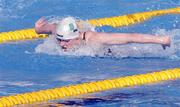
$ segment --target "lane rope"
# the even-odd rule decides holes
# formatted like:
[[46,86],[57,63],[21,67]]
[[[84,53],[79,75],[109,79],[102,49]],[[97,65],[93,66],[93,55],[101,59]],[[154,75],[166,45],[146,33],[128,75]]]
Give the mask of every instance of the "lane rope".
[[154,83],[156,82],[169,80],[178,79],[180,78],[180,68],[174,68],[176,69],[171,69],[158,72],[154,72],[145,74],[141,74],[123,77],[116,78],[112,79],[102,80],[94,82],[84,83],[75,85],[67,86],[56,88],[44,90],[42,90],[35,92],[30,92],[22,94],[13,95],[9,96],[5,96],[1,98],[0,99],[0,107],[6,107],[13,106],[21,104],[32,104],[32,103],[45,101],[57,99],[79,95],[90,93],[93,93],[108,90],[117,88],[121,88],[133,86],[146,84],[150,83]]
[[37,34],[34,29],[35,28],[31,28],[32,29],[15,30],[17,31],[4,32],[0,33],[0,43],[10,42],[14,41],[25,40],[29,40],[36,39],[45,38],[49,36],[45,34]]
[[180,7],[175,8],[161,10],[157,10],[146,12],[144,12],[132,14],[120,16],[118,16],[106,18],[95,19],[89,20],[89,23],[95,26],[108,26],[117,27],[128,26],[133,24],[137,24],[138,23],[143,22],[151,18],[164,15],[169,14],[180,14]]

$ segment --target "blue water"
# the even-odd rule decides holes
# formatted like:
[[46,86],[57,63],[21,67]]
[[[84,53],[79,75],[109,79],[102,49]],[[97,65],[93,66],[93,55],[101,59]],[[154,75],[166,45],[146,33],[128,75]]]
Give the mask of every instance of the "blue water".
[[[165,16],[157,17],[140,24],[116,29],[109,27],[96,28],[97,31],[114,32],[133,32],[153,34],[169,35],[176,38],[173,42],[172,46],[166,50],[162,50],[161,46],[157,45],[144,45],[134,44],[111,47],[114,49],[114,53],[110,55],[106,55],[102,52],[89,50],[82,50],[77,52],[65,53],[61,54],[62,51],[58,52],[51,49],[52,45],[46,40],[37,40],[0,44],[0,96],[9,95],[20,93],[28,92],[74,84],[105,79],[116,77],[138,74],[180,67],[180,45],[178,41],[180,30],[180,15],[167,15]],[[54,17],[58,17],[62,18],[67,16],[71,16],[86,20],[90,19],[113,16],[122,15],[131,13],[162,9],[171,8],[180,6],[180,0],[153,0],[149,1],[145,0],[115,0],[117,1],[103,0],[45,0],[0,0],[0,32],[33,27],[36,20],[37,20],[42,16],[46,16],[46,18]],[[150,107],[152,106],[159,107],[164,106],[170,107],[168,106],[176,107],[180,106],[180,90],[179,80],[173,80],[175,81],[161,82],[156,84],[152,84],[114,90],[93,94],[86,95],[84,98],[78,98],[54,101],[67,105],[82,106],[110,106],[108,107],[117,106],[146,106]],[[92,98],[85,98],[87,97],[94,97]],[[47,52],[43,50],[49,50]],[[46,47],[45,49],[41,47]],[[138,50],[133,50],[135,48]]]

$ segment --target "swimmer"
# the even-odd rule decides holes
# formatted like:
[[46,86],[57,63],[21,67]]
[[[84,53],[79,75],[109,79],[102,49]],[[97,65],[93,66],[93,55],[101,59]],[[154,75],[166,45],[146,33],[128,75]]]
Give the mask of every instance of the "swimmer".
[[72,48],[72,47],[81,43],[84,41],[87,44],[92,44],[97,45],[95,44],[114,45],[121,45],[131,43],[150,44],[158,44],[162,45],[163,49],[170,46],[170,37],[168,36],[156,36],[147,34],[129,33],[110,33],[100,32],[96,32],[92,30],[92,27],[87,27],[90,26],[91,26],[88,22],[80,20],[76,20],[76,19],[72,17],[68,17],[63,19],[58,23],[50,23],[44,18],[40,18],[35,24],[35,29],[36,33],[41,34],[51,34],[56,36],[58,42],[62,48],[66,50]]

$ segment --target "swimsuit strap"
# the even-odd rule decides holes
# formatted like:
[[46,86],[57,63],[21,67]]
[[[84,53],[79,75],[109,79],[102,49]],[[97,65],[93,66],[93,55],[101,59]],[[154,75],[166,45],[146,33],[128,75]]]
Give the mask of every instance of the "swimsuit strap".
[[86,32],[83,32],[83,38],[81,39],[86,40]]

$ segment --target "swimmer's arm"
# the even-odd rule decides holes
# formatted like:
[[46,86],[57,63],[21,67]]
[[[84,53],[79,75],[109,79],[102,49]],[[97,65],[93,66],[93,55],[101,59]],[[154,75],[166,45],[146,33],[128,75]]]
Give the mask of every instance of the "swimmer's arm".
[[113,44],[111,45],[116,44],[126,44],[134,41],[131,39],[133,39],[132,36],[136,35],[134,34],[119,33],[105,33],[101,32],[101,33],[96,32],[92,32],[88,34],[91,36],[89,36],[89,40],[90,42],[94,42],[102,44]]
[[155,36],[147,34],[130,33],[105,33],[91,32],[90,35],[92,36],[89,36],[89,40],[90,42],[94,42],[104,44],[111,44],[109,45],[113,44],[111,45],[116,44],[120,44],[135,43],[149,43],[162,44],[166,44],[166,37],[159,36]]

